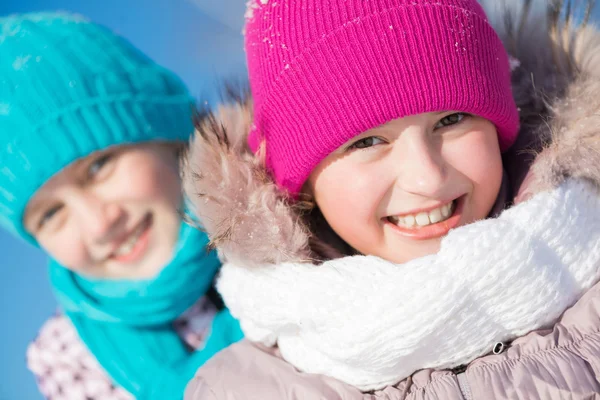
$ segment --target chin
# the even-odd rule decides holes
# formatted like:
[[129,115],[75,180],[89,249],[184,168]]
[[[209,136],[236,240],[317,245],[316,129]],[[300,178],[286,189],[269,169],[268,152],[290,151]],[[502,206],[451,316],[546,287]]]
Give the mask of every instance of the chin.
[[414,246],[402,246],[397,250],[390,251],[378,256],[380,257],[394,263],[405,263],[415,259],[431,255],[438,253],[441,247],[441,238],[431,240],[426,243],[419,243]]

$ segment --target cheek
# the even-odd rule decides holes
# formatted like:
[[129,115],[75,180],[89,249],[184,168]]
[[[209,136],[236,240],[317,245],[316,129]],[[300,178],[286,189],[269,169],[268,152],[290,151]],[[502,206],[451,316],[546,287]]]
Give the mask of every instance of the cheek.
[[82,236],[76,228],[71,226],[66,226],[58,232],[50,234],[45,237],[38,238],[38,243],[49,256],[68,269],[80,272],[86,270],[91,261],[89,257],[85,243],[81,240]]
[[497,141],[495,132],[482,131],[469,134],[452,153],[452,165],[456,169],[465,177],[469,180],[472,188],[472,200],[475,213],[475,219],[481,219],[486,217],[494,204],[498,195],[502,181],[503,173],[502,159]]
[[381,197],[378,183],[380,180],[373,179],[374,173],[365,165],[355,166],[339,161],[323,169],[312,182],[315,199],[321,211],[329,224],[340,237],[354,247],[360,247],[358,243],[365,235],[366,231],[374,221]]
[[177,208],[181,203],[182,199],[180,178],[175,167],[163,161],[146,157],[138,157],[129,159],[123,167],[124,174],[120,174],[119,181],[126,188],[130,198],[141,200],[145,202],[156,202]]

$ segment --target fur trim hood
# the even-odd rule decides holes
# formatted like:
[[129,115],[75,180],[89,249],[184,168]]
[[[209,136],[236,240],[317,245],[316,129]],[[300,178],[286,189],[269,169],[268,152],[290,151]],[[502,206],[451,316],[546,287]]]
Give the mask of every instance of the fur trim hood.
[[[536,8],[531,0],[525,0],[510,8],[495,0],[484,2],[490,21],[498,32],[509,53],[515,60],[512,78],[513,94],[520,111],[521,129],[517,142],[504,156],[504,165],[518,203],[534,194],[557,186],[568,178],[585,179],[600,187],[600,66],[600,33],[586,22],[576,25],[570,12],[562,14],[562,0]],[[247,146],[246,138],[252,124],[252,99],[246,96],[238,96],[234,101],[222,106],[214,113],[205,113],[197,119],[195,134],[182,166],[184,187],[191,212],[209,235],[212,246],[218,250],[223,260],[248,267],[287,262],[316,262],[342,255],[338,239],[306,218],[307,208],[304,202],[291,203],[274,184],[264,166],[264,152],[252,153]]]

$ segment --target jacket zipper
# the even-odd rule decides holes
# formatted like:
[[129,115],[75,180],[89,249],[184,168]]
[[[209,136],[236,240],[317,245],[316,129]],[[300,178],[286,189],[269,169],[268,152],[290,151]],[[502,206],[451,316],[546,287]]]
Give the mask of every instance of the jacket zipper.
[[[469,382],[467,377],[465,373],[466,371],[466,366],[461,366],[463,367],[458,367],[455,371],[459,387],[464,400],[473,400],[473,398]],[[497,342],[493,347],[492,353],[496,355],[500,354],[506,349],[507,345],[501,342]]]
[[456,375],[461,393],[464,399],[467,400],[473,400],[473,399],[469,383],[465,373],[464,372]]

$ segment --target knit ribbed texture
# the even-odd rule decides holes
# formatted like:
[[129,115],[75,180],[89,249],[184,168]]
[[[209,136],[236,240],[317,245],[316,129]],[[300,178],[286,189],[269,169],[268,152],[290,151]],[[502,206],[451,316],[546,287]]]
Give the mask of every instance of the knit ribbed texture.
[[34,243],[34,239],[23,230],[22,219],[26,204],[35,191],[53,175],[72,162],[93,152],[114,145],[129,144],[152,140],[187,140],[193,129],[191,121],[193,101],[181,80],[169,71],[159,66],[122,38],[108,30],[76,15],[60,13],[36,13],[0,18],[0,226]]
[[267,164],[279,185],[293,194],[298,192],[314,167],[330,153],[353,137],[396,118],[434,111],[453,110],[475,114],[492,121],[497,128],[501,149],[506,150],[515,140],[519,123],[518,112],[511,93],[508,55],[497,35],[489,24],[481,7],[475,0],[423,0],[251,0],[248,7],[246,30],[246,48],[251,87],[255,104],[255,125],[248,140],[255,151],[263,139],[266,143]]
[[[439,253],[398,265],[374,256],[343,257],[317,265],[309,263],[286,263],[257,266],[226,264],[222,267],[217,287],[233,316],[238,318],[248,339],[270,345],[277,343],[283,357],[301,371],[330,376],[366,391],[394,384],[423,368],[450,368],[466,364],[491,351],[494,343],[510,341],[535,330],[553,325],[567,308],[571,306],[600,279],[600,200],[596,188],[586,183],[572,180],[551,191],[541,193],[501,214],[497,219],[488,219],[454,229],[443,239]],[[597,330],[594,314],[581,311],[592,332]],[[566,333],[566,343],[575,339]],[[577,331],[575,338],[581,337],[582,331]],[[559,368],[553,363],[549,370]]]

